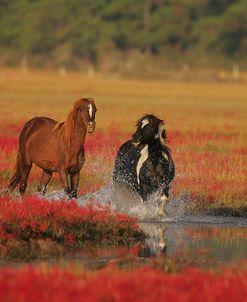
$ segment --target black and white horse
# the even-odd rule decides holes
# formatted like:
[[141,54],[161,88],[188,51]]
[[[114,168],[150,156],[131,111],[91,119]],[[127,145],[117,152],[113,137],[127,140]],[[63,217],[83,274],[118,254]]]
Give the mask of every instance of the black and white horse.
[[147,200],[150,195],[156,192],[160,192],[160,199],[158,213],[161,216],[165,216],[165,204],[167,203],[169,195],[169,185],[174,177],[175,173],[175,167],[170,150],[166,145],[166,132],[163,121],[153,115],[146,115],[137,121],[136,125],[137,129],[130,140],[126,142],[120,147],[115,160],[115,166],[113,174],[113,183],[117,186],[122,185],[126,185],[136,192],[141,197],[143,201]]

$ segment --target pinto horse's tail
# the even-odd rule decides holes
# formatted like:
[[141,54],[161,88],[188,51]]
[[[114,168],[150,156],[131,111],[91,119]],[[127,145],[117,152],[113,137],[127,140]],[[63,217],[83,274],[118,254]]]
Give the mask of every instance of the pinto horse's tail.
[[8,193],[11,193],[15,188],[18,184],[20,180],[21,174],[21,160],[19,150],[18,150],[16,162],[15,170],[14,174],[11,179],[8,187],[7,190]]

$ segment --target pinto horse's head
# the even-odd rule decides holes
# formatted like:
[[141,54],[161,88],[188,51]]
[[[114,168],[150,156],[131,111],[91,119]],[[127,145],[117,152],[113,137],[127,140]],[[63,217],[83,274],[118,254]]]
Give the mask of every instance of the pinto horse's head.
[[133,134],[132,138],[132,142],[135,146],[141,143],[150,144],[155,143],[158,139],[161,145],[165,145],[166,139],[166,131],[164,127],[164,121],[151,114],[148,114],[139,119],[136,124],[137,129],[135,133]]
[[78,101],[78,103],[77,118],[79,122],[82,121],[84,125],[86,125],[88,133],[93,133],[95,129],[96,124],[95,119],[96,112],[97,110],[93,99],[91,98],[84,98]]

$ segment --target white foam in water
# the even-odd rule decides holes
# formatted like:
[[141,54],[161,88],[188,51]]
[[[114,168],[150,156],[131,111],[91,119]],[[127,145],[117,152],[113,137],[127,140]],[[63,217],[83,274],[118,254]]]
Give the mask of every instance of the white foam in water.
[[100,204],[102,205],[109,206],[111,209],[116,210],[116,206],[113,199],[112,187],[113,186],[109,185],[105,187],[104,187],[97,191],[96,192],[88,193],[82,196],[78,197],[77,202],[80,206],[83,206],[87,204],[91,201],[95,201]]
[[[120,212],[126,213],[137,218],[142,221],[149,221],[158,222],[167,221],[167,219],[163,219],[157,215],[159,195],[154,193],[147,201],[143,202],[139,195],[132,190],[126,186],[116,187],[111,184],[106,186],[95,192],[85,194],[85,195],[78,197],[77,202],[80,206],[84,206],[90,202],[94,201],[102,205],[109,206],[112,210],[116,210]],[[186,207],[187,202],[179,199],[172,199],[166,206],[166,211],[169,218],[168,220],[176,220],[180,218],[184,215],[184,211]],[[66,199],[65,191],[55,191],[46,194],[46,198],[50,200],[55,200]]]
[[[57,201],[67,199],[67,197],[66,193],[62,190],[56,190],[58,191],[47,192],[45,195],[45,199],[51,200],[53,201]],[[37,195],[37,196],[41,198],[44,198],[44,196],[39,194],[38,192]]]
[[151,199],[144,203],[140,197],[132,190],[126,187],[116,188],[116,186],[109,185],[93,193],[89,193],[77,199],[78,204],[82,206],[86,204],[91,200],[93,200],[100,204],[108,206],[112,209],[121,212],[126,213],[132,216],[134,216],[142,220],[157,220],[157,215],[156,215],[158,207],[157,200]]
[[[133,191],[125,188],[121,188],[117,191],[113,184],[106,186],[95,192],[89,193],[79,197],[76,201],[80,206],[84,206],[90,202],[94,201],[98,204],[109,206],[112,210],[116,210],[120,212],[123,212],[136,217],[142,222],[175,222],[185,224],[199,224],[222,225],[247,226],[247,218],[233,217],[206,215],[190,215],[186,214],[186,209],[189,202],[189,196],[184,196],[181,198],[171,198],[165,208],[168,218],[161,219],[157,214],[159,196],[153,195],[148,201],[142,202],[141,198]],[[63,190],[46,193],[45,198],[52,201],[56,201],[67,198]]]

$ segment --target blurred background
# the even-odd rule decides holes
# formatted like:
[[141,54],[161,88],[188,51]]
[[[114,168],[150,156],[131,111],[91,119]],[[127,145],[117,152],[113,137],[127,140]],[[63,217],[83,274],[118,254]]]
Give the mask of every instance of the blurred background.
[[67,70],[82,70],[90,75],[100,71],[129,77],[186,79],[195,78],[203,79],[212,78],[219,80],[231,79],[240,80],[242,71],[247,68],[247,0],[103,0],[0,0],[0,66],[21,66],[23,71],[33,68],[47,68],[58,69],[61,74],[65,74]]

